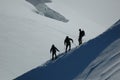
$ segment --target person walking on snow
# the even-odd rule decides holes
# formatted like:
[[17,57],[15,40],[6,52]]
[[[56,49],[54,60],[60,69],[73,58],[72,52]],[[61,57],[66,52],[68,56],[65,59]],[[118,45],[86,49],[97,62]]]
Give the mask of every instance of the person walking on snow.
[[65,52],[67,52],[69,46],[69,52],[71,49],[71,40],[73,44],[73,39],[72,39],[67,36],[66,37],[64,41],[64,45],[66,46]]
[[82,44],[82,38],[85,34],[85,31],[80,29],[79,30],[79,38],[78,39],[79,45]]
[[56,51],[60,52],[55,46],[54,44],[51,46],[50,53],[52,53],[52,60],[56,59],[57,58]]

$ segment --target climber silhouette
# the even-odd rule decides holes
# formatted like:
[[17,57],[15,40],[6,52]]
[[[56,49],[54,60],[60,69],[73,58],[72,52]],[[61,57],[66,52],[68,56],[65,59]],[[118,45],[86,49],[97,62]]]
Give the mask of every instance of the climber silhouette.
[[79,30],[79,38],[78,39],[79,45],[82,44],[82,38],[85,34],[85,31],[80,29]]
[[50,53],[52,53],[52,60],[56,59],[57,58],[56,51],[58,51],[59,53],[59,51],[55,46],[54,44],[51,46]]
[[71,49],[71,40],[73,44],[73,39],[72,39],[67,36],[66,37],[64,41],[64,45],[66,46],[65,52],[67,52],[68,51],[68,47],[69,47],[69,52]]

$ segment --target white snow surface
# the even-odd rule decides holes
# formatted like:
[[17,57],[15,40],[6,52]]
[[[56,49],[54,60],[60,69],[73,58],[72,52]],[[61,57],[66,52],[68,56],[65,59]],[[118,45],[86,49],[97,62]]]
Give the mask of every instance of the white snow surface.
[[[86,31],[86,35],[83,39],[83,42],[85,42],[97,36],[106,30],[108,27],[105,28],[100,26],[105,26],[102,24],[98,24],[90,19],[86,18],[87,17],[82,16],[74,11],[73,10],[71,14],[71,7],[64,7],[67,4],[69,6],[72,4],[63,3],[59,3],[59,1],[54,5],[50,5],[54,8],[52,9],[59,7],[58,11],[63,14],[64,14],[65,17],[69,18],[70,22],[66,23],[63,23],[58,21],[43,17],[39,15],[34,12],[36,9],[30,4],[24,0],[9,0],[11,1],[5,0],[1,0],[0,3],[0,80],[11,80],[36,67],[42,64],[51,58],[49,51],[50,48],[53,43],[60,49],[61,53],[65,50],[64,49],[63,41],[66,35],[67,35],[74,39],[74,43],[77,44],[78,33],[78,29],[81,28],[85,30]],[[73,44],[72,47],[73,47],[77,46]],[[59,6],[62,5],[61,7]]]

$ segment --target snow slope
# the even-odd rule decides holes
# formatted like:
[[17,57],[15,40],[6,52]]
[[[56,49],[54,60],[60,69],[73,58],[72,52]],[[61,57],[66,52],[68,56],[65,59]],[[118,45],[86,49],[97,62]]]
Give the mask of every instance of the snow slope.
[[[101,53],[100,54],[95,60],[91,62],[91,64],[87,67],[83,73],[78,76],[75,80],[119,80],[120,78],[119,79],[120,73],[120,38],[116,40]],[[116,24],[113,25],[116,26],[120,27],[120,19],[117,23],[116,21]],[[116,36],[120,35],[120,32],[119,34],[118,32]],[[113,36],[112,33],[111,36]]]
[[[77,77],[77,75],[82,73],[83,71],[94,59],[106,49],[108,53],[111,52],[111,55],[111,56],[105,54],[106,56],[104,58],[102,57],[99,58],[103,60],[105,59],[109,62],[108,65],[112,64],[112,62],[114,62],[112,66],[109,66],[105,72],[105,69],[103,73],[103,75],[105,79],[112,75],[115,77],[115,75],[113,73],[117,73],[116,70],[119,69],[119,50],[120,48],[118,42],[119,44],[120,38],[120,21],[117,21],[112,27],[102,34],[94,39],[89,41],[86,43],[85,43],[78,48],[74,49],[68,53],[64,53],[55,61],[49,61],[42,66],[40,66],[22,75],[15,79],[16,80],[49,80],[72,80]],[[97,62],[96,60],[97,65],[91,65],[92,66],[88,73],[89,74],[95,67],[99,67],[96,69],[95,69],[98,73],[98,68],[101,67],[104,69],[105,67],[103,64],[107,63],[105,62],[107,61],[103,62],[102,60],[102,62],[98,60]],[[110,52],[108,48],[107,50],[106,48],[108,47],[110,45]],[[92,77],[94,77],[96,73],[93,73]],[[111,45],[111,43],[113,43],[112,47]],[[112,72],[111,73],[107,72],[108,71]],[[100,71],[103,71],[103,70],[100,69]],[[85,79],[81,79],[79,80],[83,80]],[[116,54],[112,55],[114,53]],[[96,62],[92,63],[94,64]],[[99,66],[100,64],[101,64],[101,66]],[[107,60],[106,58],[107,56]],[[111,64],[110,62],[111,60]],[[89,78],[87,79],[89,80]],[[103,80],[102,78],[101,80]]]
[[[77,14],[77,9],[74,10],[71,5],[72,4],[68,4],[68,2],[61,3],[62,0],[56,0],[49,6],[51,7],[57,11],[65,15],[65,17],[69,18],[70,22],[66,23],[64,23],[41,16],[35,13],[34,11],[36,11],[35,7],[28,3],[27,1],[23,0],[0,0],[0,80],[11,80],[24,73],[40,65],[51,58],[51,55],[49,54],[49,50],[51,46],[53,43],[60,49],[61,53],[64,51],[64,45],[62,44],[65,37],[67,35],[74,39],[74,43],[77,44],[78,33],[78,29],[81,28],[85,30],[86,31],[86,35],[83,40],[85,42],[95,37],[105,31],[108,27],[104,28],[100,26],[105,26],[102,24],[97,24],[99,23],[93,21],[85,16],[81,16],[79,12]],[[110,24],[113,23],[116,18],[114,18],[113,22],[110,22]],[[73,44],[72,47],[73,47],[77,46]],[[66,7],[66,3],[67,5],[69,7]],[[44,1],[48,1],[50,0],[46,0]],[[78,3],[77,1],[75,4]],[[40,0],[43,1],[45,0]]]

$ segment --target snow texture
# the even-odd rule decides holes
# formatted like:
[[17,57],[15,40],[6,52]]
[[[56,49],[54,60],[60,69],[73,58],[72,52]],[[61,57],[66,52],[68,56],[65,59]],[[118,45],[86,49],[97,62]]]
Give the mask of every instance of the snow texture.
[[[41,66],[38,67],[22,75],[15,79],[16,80],[51,80],[73,80],[77,75],[82,73],[91,62],[98,56],[103,54],[106,56],[100,57],[99,57],[98,61],[93,62],[92,66],[91,64],[89,71],[87,68],[87,74],[83,74],[85,76],[85,80],[87,75],[88,78],[88,80],[89,80],[89,76],[88,75],[90,75],[90,78],[92,80],[91,78],[99,79],[99,77],[97,75],[99,71],[103,71],[98,74],[102,74],[102,78],[101,80],[109,79],[111,76],[115,77],[114,73],[115,74],[119,73],[118,68],[119,70],[119,55],[120,45],[118,43],[120,42],[119,37],[120,39],[120,25],[118,24],[114,24],[112,27],[102,34],[94,39],[82,45],[78,48],[74,49],[71,51],[67,53],[63,53],[64,56],[63,56],[59,58],[55,61],[49,61]],[[105,53],[110,53],[107,55],[103,53],[105,52],[103,52],[106,49],[106,50]],[[109,47],[108,46],[110,46],[110,49],[111,50],[105,48]],[[108,67],[104,64],[106,64],[106,62],[109,67]],[[93,71],[94,69],[97,73],[95,73]],[[113,43],[112,45],[111,47],[111,43]],[[89,74],[93,72],[93,74]],[[111,56],[108,55],[112,54],[111,55]],[[80,80],[82,79],[80,78],[79,78]],[[118,21],[117,23],[119,23]],[[84,72],[86,73],[86,71]],[[118,76],[117,74],[116,76]],[[83,78],[82,80],[84,80]],[[100,60],[102,61],[99,61]],[[114,65],[111,65],[112,64]]]

